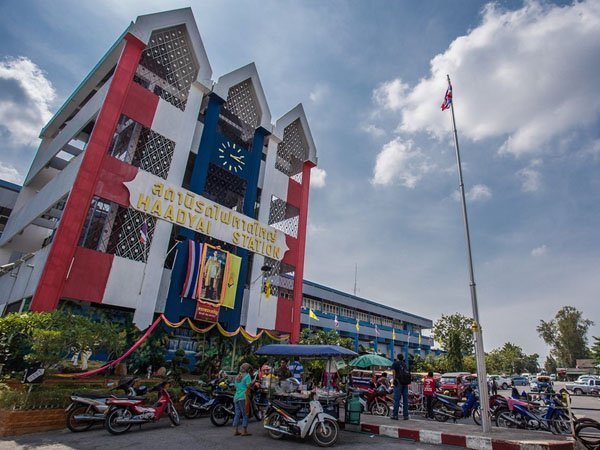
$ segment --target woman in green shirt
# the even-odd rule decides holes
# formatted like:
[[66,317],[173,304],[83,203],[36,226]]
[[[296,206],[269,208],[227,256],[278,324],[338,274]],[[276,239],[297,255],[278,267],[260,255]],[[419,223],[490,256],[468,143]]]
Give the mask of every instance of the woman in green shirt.
[[[234,400],[235,410],[235,414],[233,422],[233,426],[235,427],[235,431],[234,435],[248,436],[251,435],[247,430],[248,422],[248,416],[246,413],[246,394],[248,387],[251,383],[251,378],[250,374],[251,370],[251,364],[245,363],[241,365],[238,375],[236,376],[234,384],[235,388]],[[243,428],[243,433],[239,432],[240,421]]]

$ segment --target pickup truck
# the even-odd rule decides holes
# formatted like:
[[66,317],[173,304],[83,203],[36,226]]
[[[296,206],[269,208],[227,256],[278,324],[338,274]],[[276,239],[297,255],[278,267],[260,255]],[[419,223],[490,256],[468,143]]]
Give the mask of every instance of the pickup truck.
[[585,382],[579,382],[567,383],[565,386],[567,390],[572,392],[577,395],[587,394],[591,394],[593,390],[596,390],[600,388],[600,379],[590,379]]

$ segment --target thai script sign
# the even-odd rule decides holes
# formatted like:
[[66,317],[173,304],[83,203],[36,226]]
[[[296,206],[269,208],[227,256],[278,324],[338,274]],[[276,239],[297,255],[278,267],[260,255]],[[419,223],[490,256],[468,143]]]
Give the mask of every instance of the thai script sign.
[[130,204],[134,209],[214,238],[237,246],[273,259],[281,261],[288,248],[286,244],[285,234],[271,226],[265,225],[247,216],[218,204],[202,196],[177,186],[173,185],[158,177],[144,171],[139,171],[133,181],[123,182],[130,194]]

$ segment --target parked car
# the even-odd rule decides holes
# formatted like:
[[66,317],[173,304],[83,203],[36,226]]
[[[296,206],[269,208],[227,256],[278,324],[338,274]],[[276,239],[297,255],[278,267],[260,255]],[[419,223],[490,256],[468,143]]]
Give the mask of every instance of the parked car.
[[511,385],[511,378],[505,376],[497,375],[488,375],[488,381],[491,383],[494,379],[499,389],[507,390]]
[[596,378],[592,378],[587,380],[586,382],[579,382],[567,383],[565,387],[567,390],[572,392],[577,395],[588,394],[593,394],[595,389],[600,389],[600,379]]
[[526,377],[520,376],[514,376],[516,377],[512,377],[512,385],[515,386],[527,386],[529,383],[528,379]]
[[600,379],[600,376],[594,375],[581,375],[577,378],[576,382],[584,382],[584,383],[590,380],[591,379]]
[[553,385],[550,377],[548,376],[538,376],[535,381],[534,381],[530,383],[532,393],[533,392],[542,392]]

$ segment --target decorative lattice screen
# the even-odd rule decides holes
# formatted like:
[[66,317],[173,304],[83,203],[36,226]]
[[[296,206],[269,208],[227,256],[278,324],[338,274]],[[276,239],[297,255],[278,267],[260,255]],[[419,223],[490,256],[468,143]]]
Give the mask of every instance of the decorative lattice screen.
[[303,164],[308,158],[308,144],[299,118],[285,128],[282,142],[278,143],[277,153],[276,168],[301,184],[302,181],[302,174]]
[[158,133],[147,128],[122,114],[117,127],[109,150],[109,154],[120,160],[131,164],[153,174],[165,179],[167,178],[175,146],[174,142]]
[[[119,207],[115,219],[107,249],[107,253],[111,253],[126,258],[137,261],[146,262],[149,249],[156,224],[156,219],[143,213],[130,208]],[[142,243],[140,237],[144,219],[146,219],[148,232],[148,238],[146,244]]]
[[206,182],[204,195],[208,198],[222,205],[240,212],[243,210],[244,200],[247,184],[246,180],[235,175],[226,170],[219,167],[213,164],[209,164]]
[[299,210],[298,208],[275,196],[273,196],[271,200],[269,215],[269,225],[296,239],[298,235],[299,219]]
[[176,27],[154,31],[151,36],[148,45],[142,55],[136,74],[135,81],[154,92],[166,101],[184,111],[192,82],[196,79],[199,67],[193,56],[192,47],[189,42],[185,25],[181,25]]
[[224,109],[232,113],[242,122],[243,134],[242,139],[246,141],[252,137],[254,130],[258,127],[260,119],[260,110],[254,89],[251,80],[248,79],[230,88],[228,94]]

